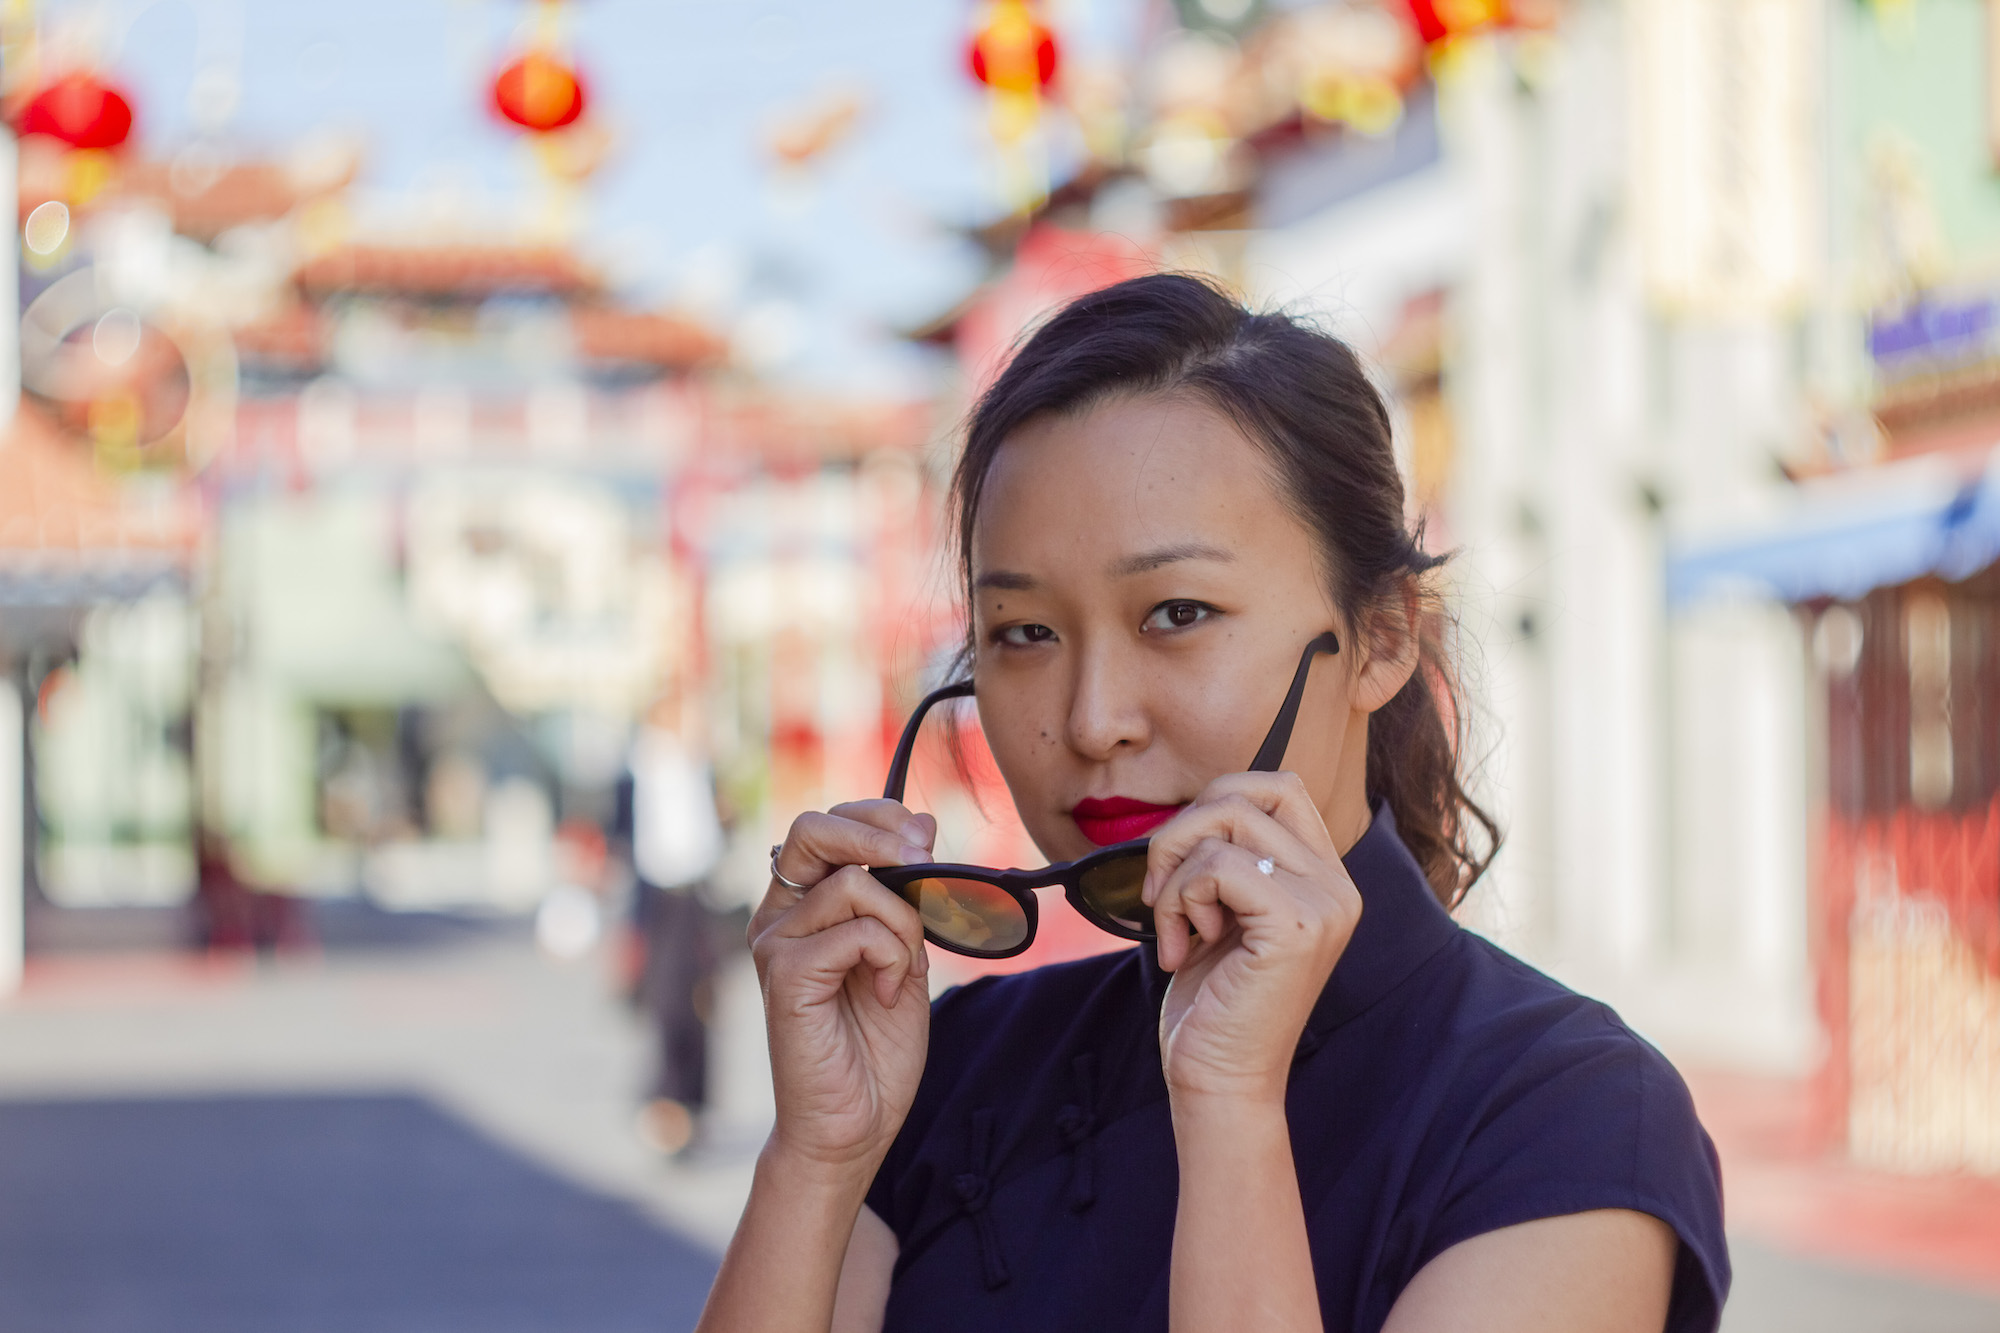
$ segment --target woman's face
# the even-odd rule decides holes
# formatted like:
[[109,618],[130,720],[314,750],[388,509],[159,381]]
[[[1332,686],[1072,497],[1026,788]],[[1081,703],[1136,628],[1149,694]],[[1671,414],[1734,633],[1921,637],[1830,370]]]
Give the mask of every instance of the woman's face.
[[1300,774],[1342,850],[1366,829],[1366,719],[1409,677],[1411,663],[1368,642],[1330,602],[1312,537],[1282,498],[1266,454],[1221,413],[1191,397],[1116,397],[1081,415],[1030,420],[1001,446],[991,466],[972,533],[977,696],[982,727],[1030,835],[1052,861],[1075,859],[1101,845],[1147,834],[1218,776],[1245,769],[1277,714],[1305,644],[1327,628],[1337,630],[1343,651],[1315,662],[1284,767]]

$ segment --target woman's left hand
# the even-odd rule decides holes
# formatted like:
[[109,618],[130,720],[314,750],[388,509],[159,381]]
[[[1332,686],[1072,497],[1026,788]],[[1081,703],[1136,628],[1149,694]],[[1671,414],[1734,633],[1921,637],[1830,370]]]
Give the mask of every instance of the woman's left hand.
[[1154,912],[1161,966],[1174,974],[1159,1021],[1162,1057],[1169,1090],[1176,1095],[1219,1096],[1282,1103],[1298,1038],[1361,915],[1362,902],[1303,783],[1294,773],[1237,773],[1219,778],[1152,837],[1144,895]]

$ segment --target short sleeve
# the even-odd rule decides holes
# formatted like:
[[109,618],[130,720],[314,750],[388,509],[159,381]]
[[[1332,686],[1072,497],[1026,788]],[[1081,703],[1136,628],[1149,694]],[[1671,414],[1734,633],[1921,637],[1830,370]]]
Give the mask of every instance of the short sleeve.
[[1708,1333],[1717,1327],[1731,1277],[1723,1228],[1720,1165],[1682,1080],[1663,1055],[1627,1030],[1603,1007],[1591,1004],[1579,1009],[1511,1061],[1466,1140],[1429,1226],[1416,1267],[1459,1242],[1506,1226],[1596,1209],[1628,1209],[1656,1216],[1674,1230],[1680,1242],[1667,1323],[1668,1333]]

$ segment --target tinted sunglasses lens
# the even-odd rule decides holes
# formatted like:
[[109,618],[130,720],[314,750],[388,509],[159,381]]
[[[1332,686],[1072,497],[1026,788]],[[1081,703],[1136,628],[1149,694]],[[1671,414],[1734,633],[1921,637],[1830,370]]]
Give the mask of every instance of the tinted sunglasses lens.
[[1000,888],[977,880],[937,877],[916,880],[902,886],[898,893],[918,908],[924,926],[939,940],[976,953],[1000,953],[1018,946],[1027,938],[1028,922],[1022,903]]
[[1100,915],[1128,929],[1150,932],[1154,929],[1153,912],[1142,900],[1141,894],[1147,863],[1147,856],[1141,851],[1102,863],[1083,873],[1078,882],[1083,900]]

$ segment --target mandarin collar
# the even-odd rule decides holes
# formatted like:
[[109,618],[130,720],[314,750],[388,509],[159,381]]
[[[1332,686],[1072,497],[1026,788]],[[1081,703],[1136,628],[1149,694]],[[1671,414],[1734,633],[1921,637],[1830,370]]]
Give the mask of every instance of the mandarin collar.
[[[1380,1000],[1453,938],[1459,928],[1438,901],[1417,862],[1399,836],[1393,814],[1385,802],[1379,805],[1368,829],[1341,860],[1363,900],[1363,911],[1354,933],[1306,1023],[1301,1051],[1317,1045],[1326,1035]],[[1156,944],[1149,940],[1140,946],[1142,981],[1150,1002],[1157,1008],[1172,977],[1158,965]]]

